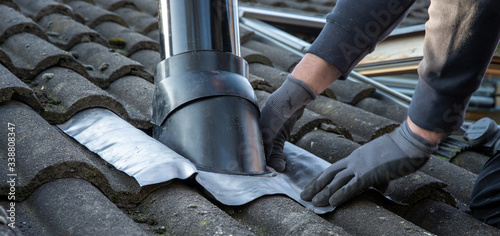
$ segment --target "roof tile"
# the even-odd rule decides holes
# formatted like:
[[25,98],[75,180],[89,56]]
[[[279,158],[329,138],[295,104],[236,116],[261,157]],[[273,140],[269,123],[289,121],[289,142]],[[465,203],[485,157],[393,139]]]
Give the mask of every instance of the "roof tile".
[[271,93],[273,92],[277,89],[273,86],[266,80],[257,76],[250,74],[249,77],[249,81],[252,87],[253,88],[258,100],[259,106],[261,106],[264,104],[265,100],[259,100],[259,96],[263,99],[268,96],[261,95],[258,93],[265,93],[263,92]]
[[57,65],[71,69],[76,71],[83,75],[87,75],[85,68],[74,59],[71,54],[60,49],[35,35],[27,33],[21,33],[9,37],[4,43],[0,45],[0,61],[13,72],[16,76],[25,81],[29,81],[41,71],[52,66]]
[[117,79],[126,75],[135,75],[140,76],[152,82],[152,75],[148,73],[144,73],[143,66],[139,63],[130,59],[99,44],[93,43],[83,43],[75,46],[70,50],[75,57],[79,61],[86,66],[91,81],[98,86],[102,88],[106,88],[112,82]]
[[401,106],[386,102],[374,98],[368,97],[356,103],[356,107],[357,107],[375,114],[395,121],[400,123],[407,119],[406,118],[408,113],[408,109]]
[[17,3],[21,10],[21,12],[30,17],[35,21],[37,21],[43,17],[50,14],[55,13],[59,13],[65,15],[73,16],[71,8],[65,5],[52,0],[37,1],[27,0],[13,0]]
[[341,135],[335,133],[319,130],[313,131],[306,134],[301,139],[297,141],[296,145],[329,162],[333,163],[341,159],[346,157],[353,151],[360,146],[359,144],[346,138]]
[[100,36],[97,32],[65,15],[62,15],[57,13],[48,15],[42,18],[38,21],[39,25],[43,27],[48,36],[49,41],[64,50],[68,50],[75,45],[79,43],[86,42],[93,42],[101,44],[105,46],[109,46],[106,40]]
[[287,77],[289,73],[263,64],[257,63],[253,63],[249,65],[250,71],[253,74],[266,80],[271,84],[277,89],[278,88],[283,84]]
[[347,80],[338,80],[331,84],[328,88],[334,93],[337,100],[347,104],[354,105],[365,98],[369,97],[371,93],[375,92],[375,88],[371,85],[358,83]]
[[113,40],[117,39],[123,41],[123,45],[118,46],[123,46],[123,50],[127,52],[129,55],[134,53],[140,50],[148,49],[152,50],[159,51],[159,43],[150,38],[134,31],[119,24],[112,22],[104,22],[93,28],[97,31],[105,38],[109,41],[113,47]]
[[137,8],[141,9],[140,10],[153,16],[157,16],[158,14],[158,0],[133,0],[133,2]]
[[[334,126],[333,121],[327,117],[321,115],[308,109],[305,109],[303,114],[300,119],[297,120],[291,132],[290,141],[295,142],[301,139],[306,134],[319,128],[323,125],[328,124]],[[348,133],[350,131],[344,130],[344,133]],[[349,136],[350,134],[346,135]]]
[[[398,179],[391,181],[385,194],[397,202],[405,204],[412,205],[424,199],[429,198],[442,201],[452,206],[456,206],[455,199],[448,193],[444,194],[443,188],[447,186],[444,182],[426,174],[418,171],[414,173]],[[442,193],[436,195],[435,191],[442,192]]]
[[399,124],[399,123],[363,110],[323,96],[318,96],[315,100],[308,105],[309,109],[332,119],[335,124],[346,128],[350,131],[356,141],[362,143],[367,142],[395,129]]
[[63,123],[81,110],[93,107],[104,107],[115,112],[123,117],[128,118],[127,112],[123,106],[113,97],[89,81],[79,74],[69,69],[57,67],[53,67],[40,73],[34,80],[32,84],[37,95],[41,101],[44,108],[43,116],[48,122],[58,124]]
[[67,4],[72,7],[73,11],[80,14],[84,17],[85,23],[88,26],[92,28],[104,22],[114,22],[123,26],[127,26],[127,24],[121,17],[114,13],[84,1],[72,1]]
[[34,91],[21,81],[6,68],[0,63],[0,103],[9,101],[14,100],[20,101],[29,105],[34,109],[40,111],[42,110],[41,104],[39,102],[34,93]]
[[3,22],[0,25],[0,44],[4,42],[8,38],[13,35],[20,33],[30,33],[38,36],[38,37],[46,39],[46,36],[40,28],[32,19],[25,16],[20,13],[12,8],[5,5],[0,4],[0,22]]
[[229,214],[241,222],[252,227],[259,235],[350,235],[339,227],[326,221],[322,218],[311,211],[306,209],[291,199],[280,195],[274,196],[264,196],[242,206],[228,207],[220,206]]
[[19,11],[20,11],[19,7],[15,2],[14,4],[13,0],[2,0],[1,2],[0,0],[0,4],[2,4],[10,7]]
[[254,35],[255,33],[246,27],[240,25],[239,32],[240,40],[240,44],[242,45],[250,41]]
[[128,6],[129,7],[135,7],[132,0],[94,0],[95,4],[101,7],[110,11],[113,11],[119,8]]
[[150,32],[147,35],[148,37],[152,39],[158,43],[160,42],[160,31],[158,30],[154,30]]
[[244,46],[250,49],[257,51],[261,53],[272,61],[276,68],[286,71],[291,72],[301,59],[303,58],[298,55],[280,48],[279,47],[275,47],[253,40],[249,41],[242,46]]
[[149,33],[153,30],[158,29],[158,19],[146,13],[141,12],[127,7],[123,7],[125,8],[120,8],[114,11],[116,13],[122,17],[128,24],[131,28],[140,33],[145,34]]
[[[297,120],[290,134],[290,141],[295,142],[300,139],[306,134],[318,128],[322,124],[333,124],[333,121],[326,117],[318,114],[306,108],[300,119]],[[263,103],[271,94],[263,91],[259,91],[261,92],[256,93],[257,101]],[[259,103],[260,106],[264,105]]]
[[150,194],[143,203],[138,206],[134,212],[128,211],[134,219],[145,215],[158,223],[148,227],[150,231],[160,234],[162,233],[170,235],[190,235],[194,234],[199,235],[254,235],[249,229],[241,224],[210,202],[195,190],[179,183],[173,183],[166,188],[160,189]]
[[242,47],[241,48],[241,57],[242,57],[250,64],[254,63],[258,63],[266,65],[272,67],[273,65],[270,59],[263,55],[259,52],[255,51],[244,46]]
[[445,189],[451,193],[459,202],[459,207],[469,208],[464,205],[470,204],[470,197],[477,175],[446,161],[432,155],[430,159],[420,170],[428,175],[432,176],[444,182],[448,185]]
[[428,199],[429,200],[424,200],[414,206],[404,217],[423,228],[437,235],[454,235],[458,234],[463,235],[497,235],[499,229],[483,223],[475,219],[470,215],[459,210],[451,206],[441,202]]
[[145,68],[146,71],[152,74],[154,74],[156,70],[156,68],[161,59],[159,52],[152,50],[140,50],[131,55],[130,56],[129,58],[136,61],[141,63]]
[[335,212],[329,213],[324,216],[328,221],[338,225],[348,232],[354,235],[385,235],[389,232],[396,232],[401,235],[430,235],[432,234],[407,220],[364,198],[365,193],[336,208]]
[[489,156],[486,156],[476,152],[470,151],[463,151],[465,152],[461,152],[456,156],[451,159],[451,163],[452,163],[476,174],[479,174],[482,169],[484,165],[490,158]]
[[24,228],[26,235],[40,235],[40,231],[30,232],[31,224],[34,221],[38,221],[46,226],[46,235],[148,235],[115,205],[104,196],[101,191],[85,180],[77,179],[61,179],[45,184],[40,187],[27,199],[26,210],[34,213],[27,213],[33,218],[25,221],[28,227]]
[[139,77],[133,76],[125,76],[115,81],[108,87],[107,92],[114,96],[126,109],[129,115],[131,124],[142,129],[151,128],[152,124],[149,122],[152,114],[152,105],[154,89],[154,85],[151,83]]

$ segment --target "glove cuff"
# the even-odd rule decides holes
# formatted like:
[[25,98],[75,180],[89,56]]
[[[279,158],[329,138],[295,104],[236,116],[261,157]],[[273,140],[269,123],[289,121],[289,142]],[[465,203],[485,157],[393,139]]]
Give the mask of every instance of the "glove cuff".
[[[302,93],[303,93],[304,99],[309,101],[306,102],[308,103],[316,98],[317,96],[316,94],[310,86],[303,81],[296,78],[290,74],[287,76],[287,80],[286,80],[282,86],[286,84],[285,83],[292,83],[297,85],[301,87],[304,91],[299,92]],[[309,98],[306,98],[305,94],[309,95]]]
[[282,84],[280,88],[273,93],[266,102],[265,106],[267,105],[271,106],[274,111],[278,114],[283,115],[286,120],[292,116],[297,110],[306,106],[313,100],[317,97],[314,91],[304,82],[288,74],[286,81]]
[[[413,150],[417,149],[420,151],[430,155],[437,149],[438,145],[428,141],[416,134],[412,132],[406,120],[401,125],[396,132],[403,138],[393,138],[394,142],[403,150]],[[411,153],[408,153],[410,157],[412,157]]]

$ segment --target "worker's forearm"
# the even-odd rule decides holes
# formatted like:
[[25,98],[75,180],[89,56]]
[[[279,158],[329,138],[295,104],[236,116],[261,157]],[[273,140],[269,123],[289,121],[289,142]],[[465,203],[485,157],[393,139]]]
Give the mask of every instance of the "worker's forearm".
[[341,76],[341,74],[338,69],[333,66],[326,61],[317,56],[313,54],[307,53],[301,61],[297,65],[292,73],[292,76],[298,79],[303,81],[311,87],[316,94],[320,94]]

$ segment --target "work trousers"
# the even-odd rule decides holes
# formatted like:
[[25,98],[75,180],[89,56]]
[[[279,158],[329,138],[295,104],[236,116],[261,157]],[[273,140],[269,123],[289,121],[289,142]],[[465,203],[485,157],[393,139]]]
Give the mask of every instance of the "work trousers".
[[[463,122],[466,108],[473,92],[478,89],[500,39],[500,0],[432,0],[429,9],[430,18],[425,26],[424,56],[418,68],[419,80],[409,108],[409,118],[420,127],[432,131],[448,133],[458,129]],[[338,0],[334,9],[327,17],[327,22],[321,33],[308,51],[327,61],[338,69],[342,74],[341,79],[345,79],[356,64],[375,48],[376,44],[386,38],[390,33],[406,16],[415,0]],[[491,159],[478,179],[471,206],[474,217],[500,227],[500,157]],[[496,198],[490,198],[496,194]]]

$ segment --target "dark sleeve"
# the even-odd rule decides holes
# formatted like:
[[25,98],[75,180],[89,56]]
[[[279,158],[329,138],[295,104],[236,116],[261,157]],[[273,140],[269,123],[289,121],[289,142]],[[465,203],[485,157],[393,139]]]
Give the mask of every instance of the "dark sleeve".
[[472,214],[475,218],[500,229],[500,195],[498,194],[500,191],[500,152],[498,152],[486,162],[478,176],[472,191],[470,207]]
[[392,31],[406,16],[410,8],[416,0],[338,0],[332,12],[327,15],[326,19],[327,23],[318,37],[308,50],[308,53],[313,53],[336,67],[343,75],[340,79],[345,79],[354,67],[369,53],[373,51],[377,43],[386,38]]
[[479,87],[499,41],[500,33],[500,0],[465,0],[445,1],[433,0],[429,9],[430,20],[426,24],[426,32],[424,44],[424,57],[419,66],[418,70],[420,78],[410,106],[409,113],[410,119],[421,128],[434,131],[448,133],[458,129],[463,122],[466,109],[471,96]]

